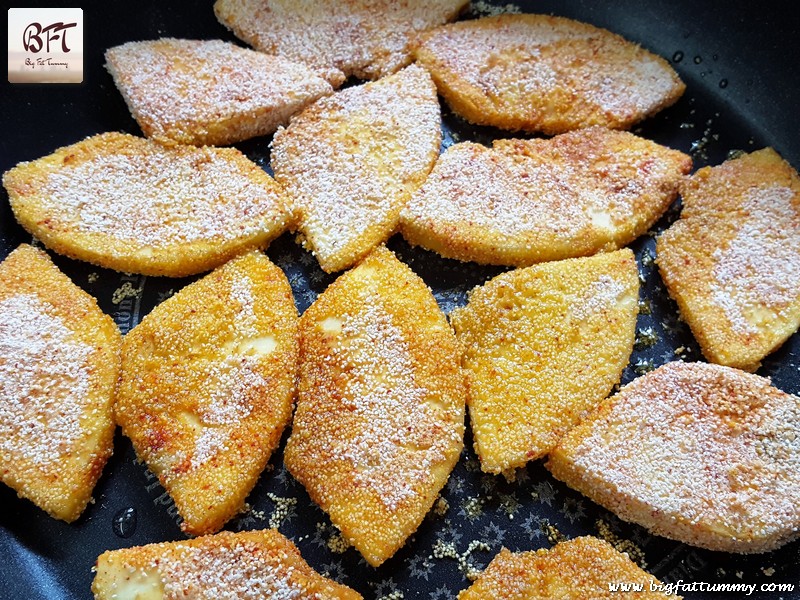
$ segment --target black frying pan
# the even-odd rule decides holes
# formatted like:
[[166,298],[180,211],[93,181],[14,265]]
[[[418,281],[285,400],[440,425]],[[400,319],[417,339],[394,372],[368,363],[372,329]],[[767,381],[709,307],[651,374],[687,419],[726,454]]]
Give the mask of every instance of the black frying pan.
[[[456,560],[443,556],[454,551],[480,570],[504,546],[516,551],[550,546],[557,537],[599,533],[632,543],[653,573],[666,582],[795,584],[796,592],[758,592],[750,598],[800,599],[800,543],[796,542],[770,554],[745,557],[701,550],[648,534],[637,526],[627,525],[553,479],[538,462],[529,466],[514,485],[479,472],[468,432],[467,449],[442,495],[450,507],[443,516],[430,514],[400,552],[377,570],[367,566],[353,549],[338,554],[328,546],[334,532],[329,521],[283,469],[281,452],[277,452],[249,500],[255,510],[230,522],[229,530],[266,527],[283,499],[297,499],[279,530],[296,541],[304,557],[316,568],[374,598],[401,591],[404,598],[449,599],[469,585]],[[523,3],[524,11],[553,13],[605,27],[673,61],[689,89],[678,104],[641,125],[636,132],[694,155],[696,167],[722,162],[730,150],[754,150],[770,144],[796,167],[800,167],[800,138],[795,116],[800,90],[795,65],[799,51],[800,20],[792,2],[668,2],[624,0],[612,3],[546,1]],[[184,538],[177,527],[174,506],[150,473],[138,463],[128,441],[118,435],[114,454],[95,491],[96,501],[74,525],[56,521],[0,485],[0,598],[90,599],[91,568],[97,555],[109,549]],[[103,66],[103,50],[123,42],[164,36],[234,39],[213,17],[211,3],[145,1],[85,4],[85,76],[83,85],[3,85],[0,94],[0,172],[94,133],[112,130],[140,133]],[[163,298],[189,281],[126,276],[54,255],[55,262],[81,287],[98,297],[101,306],[126,331]],[[623,381],[637,377],[635,365],[658,364],[675,358],[674,349],[685,345],[687,361],[699,358],[699,351],[665,291],[656,271],[646,259],[640,268],[645,277],[644,294],[652,300],[653,314],[640,316],[639,327],[653,326],[659,337],[658,345],[635,351]],[[501,270],[445,260],[429,252],[410,248],[397,236],[388,244],[430,284],[445,311],[464,302],[467,290]],[[334,278],[321,272],[287,234],[272,244],[267,254],[292,277],[299,309],[303,311]],[[784,391],[800,394],[800,337],[795,335],[759,370]],[[30,237],[15,223],[4,191],[0,193],[0,259]],[[445,134],[485,142],[504,135],[495,129],[470,127],[444,109]],[[268,168],[268,139],[256,139],[238,146],[252,158]],[[141,298],[112,303],[112,292],[126,281],[143,291]],[[653,252],[654,238],[645,236],[633,245],[639,259]],[[721,593],[683,592],[686,598],[725,598]],[[662,231],[677,214],[672,210],[654,229]],[[491,548],[466,554],[473,539]]]

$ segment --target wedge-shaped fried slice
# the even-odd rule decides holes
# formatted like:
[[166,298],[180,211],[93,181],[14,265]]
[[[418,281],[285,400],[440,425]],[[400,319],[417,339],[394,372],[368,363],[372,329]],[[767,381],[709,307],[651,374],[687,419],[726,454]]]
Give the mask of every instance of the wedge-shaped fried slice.
[[149,275],[182,276],[210,270],[247,249],[265,246],[288,226],[288,215],[280,188],[264,171],[235,149],[185,146],[165,147],[153,141],[121,133],[104,133],[60,149],[48,156],[31,162],[21,163],[6,173],[3,178],[15,216],[21,225],[54,251],[112,269]]
[[350,0],[332,3],[324,0],[316,0],[300,3],[283,0],[217,0],[213,7],[217,18],[239,38],[261,51],[286,57],[291,60],[308,64],[338,88],[350,75],[365,79],[376,79],[391,74],[411,62],[410,39],[417,32],[446,22],[456,17],[468,0],[412,0],[400,3],[389,0]]
[[468,402],[476,451],[484,471],[514,476],[512,470],[548,453],[581,416],[604,399],[618,382],[632,351],[638,310],[638,272],[633,252],[625,249],[612,253],[548,263],[501,274],[472,292],[466,306],[451,313],[451,320],[463,352],[463,364],[468,380]]
[[547,466],[555,476],[628,521],[635,522],[660,535],[712,550],[745,553],[769,552],[800,535],[800,487],[796,481],[800,462],[800,399],[772,387],[769,380],[728,367],[705,363],[669,363],[631,383],[607,401],[565,436],[551,454]]
[[462,450],[465,384],[458,363],[455,337],[426,285],[388,250],[381,246],[353,270],[344,274],[321,295],[301,318],[301,360],[298,403],[284,461],[290,471],[305,487],[312,498],[372,566],[378,566],[398,550],[419,525],[445,483]]
[[257,251],[233,260],[162,303],[124,337],[121,377],[115,407],[116,418],[138,453],[172,497],[183,520],[182,529],[193,536],[217,531],[241,508],[276,446],[291,414],[298,349],[297,316],[290,287],[282,271]]
[[28,245],[21,245],[0,264],[0,480],[56,518],[71,522],[78,518],[91,498],[92,491],[112,450],[113,433],[112,400],[119,371],[121,336],[112,319],[101,312],[95,300],[62,274],[45,253]]
[[606,30],[561,17],[527,14],[505,14],[441,26],[418,36],[414,50],[416,59],[430,71],[440,92],[455,112],[471,122],[511,130],[540,131],[550,135],[594,125],[624,129],[676,102],[686,88],[667,61]]
[[[562,542],[550,549],[513,553],[504,548],[492,561],[471,587],[459,593],[458,600],[482,600],[491,599],[518,600],[564,600],[639,599],[652,600],[682,597],[672,595],[672,589],[641,569],[626,555],[616,550],[611,544],[597,538],[586,536]],[[642,585],[642,591],[611,591],[609,585]]]
[[439,106],[434,85],[424,69],[413,65],[396,74],[361,86],[346,89],[319,101],[294,118],[288,128],[280,130],[275,135],[271,160],[277,181],[284,186],[297,212],[306,247],[313,251],[323,269],[328,272],[338,271],[353,265],[390,236],[397,226],[400,210],[425,179],[436,161],[441,139]]
[[356,600],[361,598],[360,594],[319,574],[311,568],[291,541],[274,529],[234,533],[226,532],[185,541],[153,544],[105,552],[97,560],[92,590],[96,600],[175,600],[179,598],[198,600],[255,599],[342,600]]
[[131,112],[146,136],[160,141],[200,145],[225,145],[257,136],[271,134],[293,114],[314,100],[333,91],[331,86],[306,66],[217,40],[205,41],[166,38],[158,40],[126,43],[106,50],[106,65]]
[[657,249],[659,270],[671,295],[676,301],[707,359],[713,362],[752,371],[759,367],[761,359],[781,345],[800,325],[800,178],[795,170],[771,149],[764,149],[718,165],[701,169],[682,185],[683,208],[682,217],[659,238]]
[[691,159],[687,155],[626,132],[613,131],[597,127],[564,134],[548,140],[497,140],[491,149],[472,143],[454,144],[441,156],[427,180],[401,213],[401,232],[410,243],[420,245],[447,257],[492,264],[524,266],[539,262],[587,255],[623,247],[645,232],[676,198],[679,184],[691,168]]

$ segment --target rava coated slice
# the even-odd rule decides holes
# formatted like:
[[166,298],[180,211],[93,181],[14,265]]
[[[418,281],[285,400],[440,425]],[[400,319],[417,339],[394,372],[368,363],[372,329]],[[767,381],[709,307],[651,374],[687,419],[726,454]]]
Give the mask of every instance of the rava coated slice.
[[472,291],[467,305],[450,314],[463,355],[462,364],[468,379],[468,402],[475,446],[483,471],[513,476],[513,470],[548,453],[581,416],[604,399],[618,382],[632,352],[638,308],[638,271],[633,253],[627,249],[591,257],[552,262],[504,273]]
[[294,543],[274,529],[259,531],[225,532],[182,541],[158,543],[104,552],[97,560],[92,590],[96,600],[171,600],[182,598],[201,600],[229,600],[254,598],[336,600],[358,600],[362,598],[357,592],[317,573],[304,560]]
[[358,549],[370,565],[378,566],[403,546],[430,509],[458,459],[463,446],[465,390],[454,335],[426,284],[383,246],[378,248],[356,267],[339,277],[301,317],[301,354],[297,408],[285,455],[285,465],[342,532],[343,538]]
[[479,19],[462,21],[432,29],[420,35],[415,43],[414,54],[418,62],[430,70],[440,92],[455,112],[473,123],[515,131],[542,132],[549,135],[591,126],[626,129],[676,102],[686,87],[666,60],[607,30],[562,17],[530,14],[505,14]]
[[23,227],[56,252],[114,270],[160,276],[184,276],[209,270],[250,249],[264,247],[291,223],[282,192],[273,179],[236,149],[187,146],[164,146],[156,142],[127,134],[111,132],[93,136],[34,161],[21,163],[4,174],[3,180],[14,215]]
[[115,418],[141,458],[175,501],[184,531],[196,536],[216,532],[243,507],[244,502],[280,441],[280,437],[291,416],[298,351],[297,315],[290,286],[283,272],[261,253],[254,251],[233,260],[175,294],[154,309],[124,338],[120,381],[115,406]]
[[441,137],[439,106],[435,88],[428,73],[419,66],[413,65],[393,75],[356,87],[350,87],[318,101],[296,116],[287,128],[279,130],[274,137],[271,159],[276,179],[284,188],[299,221],[298,225],[306,248],[312,251],[325,272],[338,271],[353,265],[387,240],[397,227],[400,211],[430,172],[438,156]]
[[659,238],[657,246],[657,264],[670,294],[677,303],[708,361],[755,372],[763,358],[784,343],[800,327],[800,178],[795,170],[772,149],[767,148],[728,161],[718,166],[700,169],[680,187],[683,204],[682,217]]
[[434,251],[446,257],[487,264],[518,266],[587,255],[623,247],[647,231],[677,197],[679,184],[692,168],[690,156],[632,134],[596,127],[544,139],[508,139],[495,141],[492,148],[468,142],[453,145],[442,154],[426,181],[401,212],[400,231],[408,242]]
[[54,517],[69,522],[77,520],[91,499],[92,491],[112,451],[114,428],[112,404],[120,366],[121,335],[112,319],[101,311],[95,299],[81,289],[59,270],[44,251],[22,244],[0,264],[0,480]]
[[775,389],[767,379],[728,367],[713,364],[671,362],[632,382],[604,402],[565,436],[550,454],[546,465],[554,476],[626,520],[643,526],[657,534],[692,545],[723,552],[756,553],[772,551],[800,535],[800,488],[797,477],[800,466],[800,398]]

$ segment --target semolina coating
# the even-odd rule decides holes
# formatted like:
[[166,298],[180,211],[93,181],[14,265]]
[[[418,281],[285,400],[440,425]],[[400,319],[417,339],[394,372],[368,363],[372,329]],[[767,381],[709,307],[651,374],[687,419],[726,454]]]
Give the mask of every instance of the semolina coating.
[[[492,598],[510,600],[583,600],[589,598],[596,600],[635,600],[639,599],[652,600],[681,597],[666,593],[660,581],[640,568],[625,554],[618,551],[606,541],[590,536],[584,536],[562,542],[549,549],[523,552],[512,552],[504,548],[491,562],[487,568],[470,587],[458,594],[458,600],[481,600]],[[643,592],[609,592],[609,584],[615,583],[642,584]]]
[[114,426],[112,404],[120,365],[121,334],[113,320],[101,311],[95,299],[77,286],[57,268],[45,252],[23,243],[0,264],[0,480],[55,518],[72,523],[80,516],[91,499],[92,492],[113,449]]
[[401,212],[400,230],[406,240],[450,258],[487,264],[519,266],[588,255],[622,248],[647,231],[677,197],[679,185],[692,168],[692,161],[688,155],[626,132],[593,127],[545,139],[514,139],[496,140],[491,148],[469,142],[454,144],[442,154],[426,181]]
[[440,110],[435,87],[427,72],[415,64],[393,75],[360,86],[348,88],[320,100],[292,119],[288,127],[277,132],[273,140],[271,160],[276,179],[285,189],[299,223],[303,245],[313,252],[325,272],[335,272],[352,266],[389,238],[397,228],[400,211],[427,176],[437,159],[441,140]]
[[705,357],[711,362],[755,372],[763,358],[783,344],[800,327],[800,178],[797,172],[770,147],[728,161],[718,166],[702,168],[681,185],[683,208],[681,216],[659,239],[657,245],[657,262],[661,276],[698,342]]
[[685,86],[668,61],[607,30],[562,17],[531,14],[504,14],[443,25],[418,35],[414,43],[414,57],[430,71],[441,94],[453,110],[469,122],[513,131],[540,132],[550,135],[592,126],[625,129],[675,103],[685,91]]
[[219,40],[195,40],[164,38],[156,40],[130,42],[108,49],[105,54],[106,65],[135,119],[146,136],[162,142],[198,145],[226,145],[258,136],[268,135],[287,122],[290,116],[318,98],[332,92],[331,86],[308,67],[282,58],[247,49]]
[[294,543],[274,529],[260,531],[224,532],[183,541],[158,543],[104,552],[97,560],[92,588],[95,600],[115,600],[125,598],[140,600],[176,600],[186,598],[198,600],[254,600],[266,598],[290,598],[300,600],[357,600],[362,598],[357,592],[317,573],[303,558]]
[[15,217],[23,227],[55,252],[118,271],[157,276],[180,277],[207,271],[250,249],[264,247],[291,224],[282,192],[273,179],[236,149],[186,146],[168,146],[127,134],[111,132],[93,136],[34,161],[21,163],[4,174],[3,179]]
[[411,41],[415,33],[455,19],[469,0],[408,0],[400,3],[389,0],[345,0],[333,3],[322,0],[311,0],[301,3],[284,0],[216,0],[214,11],[219,21],[239,38],[261,52],[285,57],[295,62],[307,64],[335,87],[342,85],[348,77],[374,80],[390,75],[412,62]]
[[183,520],[181,528],[192,536],[216,532],[243,507],[244,502],[280,441],[280,437],[291,416],[298,353],[297,314],[290,286],[282,271],[256,250],[233,260],[185,288],[155,308],[124,338],[120,381],[115,406],[115,418],[141,458],[172,497]]
[[468,380],[468,402],[475,447],[483,471],[513,477],[514,470],[548,453],[565,433],[610,393],[628,362],[634,343],[639,291],[638,271],[632,250],[625,249],[591,257],[552,262],[504,273],[472,291],[467,305],[452,312],[450,317],[462,352],[462,364]]
[[550,454],[546,466],[554,476],[627,521],[642,525],[652,533],[710,550],[745,554],[769,552],[800,536],[800,488],[796,483],[800,460],[800,398],[775,389],[769,380],[737,369],[706,363],[671,362],[633,381],[597,407],[593,412],[570,431]]
[[285,464],[293,476],[304,485],[312,500],[329,514],[332,522],[373,567],[381,564],[401,548],[425,517],[456,463],[463,447],[465,387],[459,364],[455,337],[426,284],[384,247],[378,248],[356,267],[339,277],[300,318],[301,350],[297,407],[285,454]]

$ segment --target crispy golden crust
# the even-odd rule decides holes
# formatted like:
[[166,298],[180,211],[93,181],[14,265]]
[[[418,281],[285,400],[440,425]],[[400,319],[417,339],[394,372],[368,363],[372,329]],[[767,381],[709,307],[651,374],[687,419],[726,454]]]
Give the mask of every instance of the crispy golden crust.
[[293,114],[321,96],[331,93],[331,86],[307,67],[282,58],[246,49],[218,40],[205,41],[164,38],[158,40],[126,43],[106,50],[106,65],[131,112],[146,136],[159,141],[198,145],[225,145],[257,136],[271,134]]
[[430,71],[440,92],[454,111],[472,123],[494,126],[509,130],[540,131],[550,135],[594,125],[625,129],[676,102],[686,88],[667,61],[609,31],[561,17],[527,14],[504,14],[496,16],[444,25],[419,35],[414,44],[414,57]]
[[626,249],[592,257],[553,262],[501,274],[471,293],[468,305],[451,313],[451,320],[463,352],[462,362],[469,384],[468,402],[476,451],[484,471],[494,473],[508,472],[548,453],[564,433],[576,423],[583,414],[605,398],[619,380],[633,347],[638,306],[638,271],[633,253]]
[[313,251],[323,269],[329,273],[350,267],[388,239],[397,227],[400,210],[425,179],[436,161],[441,140],[440,113],[435,87],[425,69],[413,65],[396,74],[358,87],[348,88],[317,102],[292,119],[288,128],[279,130],[274,137],[271,159],[276,179],[284,187],[297,214],[305,246]]
[[114,427],[111,406],[119,369],[121,336],[112,319],[101,312],[95,300],[62,274],[43,251],[23,244],[9,255],[0,266],[0,480],[53,516],[68,522],[78,519],[91,497],[92,491],[112,450]]
[[[507,600],[584,600],[590,598],[594,600],[635,600],[640,599],[651,600],[682,597],[664,593],[656,586],[663,585],[656,578],[641,569],[625,554],[619,552],[608,543],[597,538],[586,536],[559,543],[551,549],[514,553],[504,548],[493,560],[472,586],[459,594],[458,600],[502,599]],[[643,584],[643,592],[609,591],[609,584]]]
[[457,461],[463,444],[465,384],[458,363],[455,337],[426,285],[388,250],[382,246],[331,285],[301,317],[301,359],[298,404],[285,456],[286,467],[305,487],[312,498],[373,567],[381,564],[401,547],[422,521]]
[[713,362],[752,371],[759,367],[761,359],[781,345],[800,325],[800,178],[795,170],[769,147],[718,166],[702,168],[681,186],[684,207],[681,218],[660,237],[657,244],[658,266],[670,294],[676,301],[707,359]]
[[497,140],[492,149],[473,143],[454,144],[442,155],[426,181],[401,212],[400,231],[409,242],[433,250],[446,257],[492,264],[527,266],[533,263],[587,255],[623,247],[645,232],[676,198],[679,184],[692,167],[690,156],[628,133],[596,127],[557,136],[548,140]]
[[182,276],[206,271],[249,249],[265,246],[290,224],[280,188],[265,172],[235,149],[185,146],[164,147],[152,141],[121,133],[106,133],[91,137],[32,162],[21,163],[4,174],[3,179],[14,214],[21,225],[54,251],[112,269],[149,275]]
[[800,465],[800,399],[772,387],[767,379],[720,365],[670,363],[634,381],[604,403],[561,440],[545,465],[558,478],[628,521],[636,522],[657,534],[712,550],[743,553],[768,552],[796,538],[800,532],[800,487],[796,484]]
[[307,64],[338,88],[349,75],[365,79],[377,79],[395,72],[411,62],[410,38],[417,32],[455,19],[468,0],[411,0],[400,3],[389,0],[347,0],[334,3],[318,0],[300,3],[283,0],[217,0],[213,7],[218,20],[238,37],[262,52],[284,56],[293,61]]
[[261,598],[296,598],[300,600],[356,600],[362,598],[357,592],[320,575],[307,564],[294,544],[276,530],[236,532],[225,532],[185,541],[153,544],[106,552],[98,557],[92,589],[96,600],[111,600],[119,598],[135,598],[139,600],[175,600],[186,598],[201,600],[227,600]]
[[217,531],[242,508],[246,497],[257,481],[290,418],[298,350],[297,315],[291,289],[282,271],[259,252],[251,252],[230,262],[163,302],[125,336],[120,381],[114,414],[125,435],[131,439],[138,456],[143,459],[175,501],[186,532],[198,535]]

